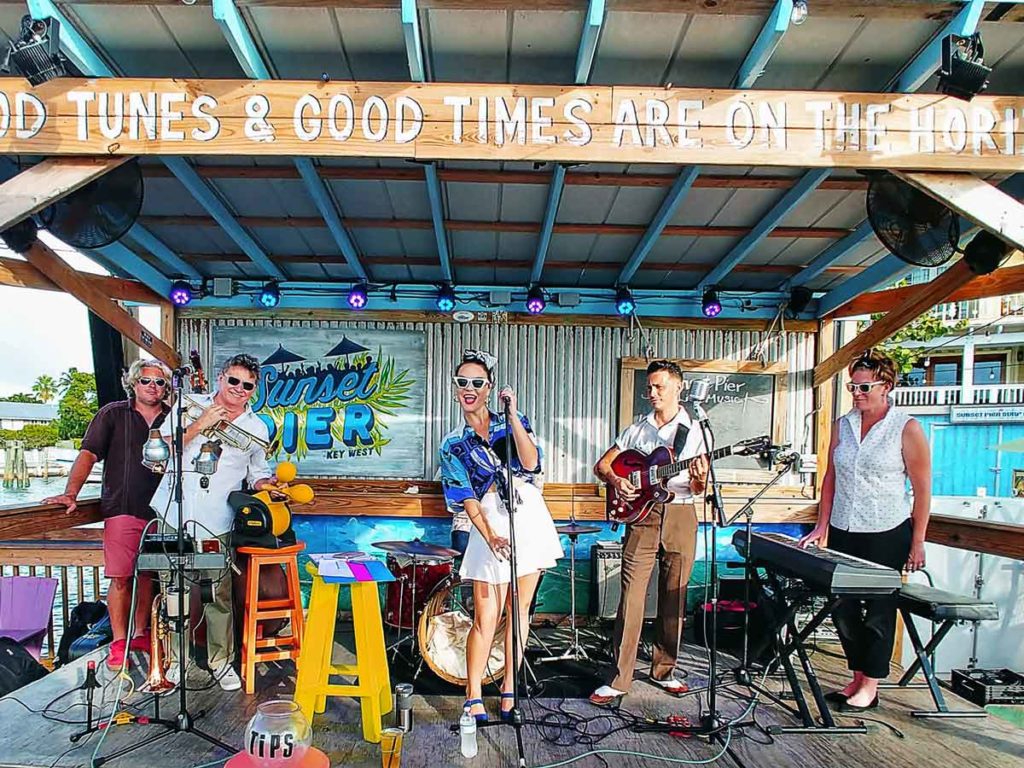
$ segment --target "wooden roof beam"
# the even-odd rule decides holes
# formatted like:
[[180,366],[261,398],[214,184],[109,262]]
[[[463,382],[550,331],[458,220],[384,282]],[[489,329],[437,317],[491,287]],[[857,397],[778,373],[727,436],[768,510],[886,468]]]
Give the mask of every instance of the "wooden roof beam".
[[20,172],[0,185],[0,232],[40,211],[52,203],[79,189],[124,163],[129,158],[121,157],[58,157],[45,160]]
[[[821,17],[862,19],[866,16],[890,19],[932,20],[950,17],[958,11],[961,3],[947,0],[898,0],[891,2],[880,0],[813,0],[812,13]],[[653,0],[608,0],[609,10],[696,15],[737,16],[764,16],[770,13],[774,4],[772,0]],[[395,10],[395,0],[238,0],[239,5],[245,7],[305,7]],[[419,0],[425,10],[487,10],[522,11],[525,4],[521,0]],[[532,10],[547,11],[586,11],[589,0],[535,0],[529,5]],[[99,3],[112,5],[135,4],[139,0],[64,0],[64,5],[95,5]],[[182,0],[147,0],[147,5],[180,6]]]
[[[439,181],[450,183],[480,183],[538,185],[549,185],[552,175],[549,171],[531,171],[453,169],[438,170]],[[677,180],[677,174],[629,174],[574,171],[566,174],[566,186],[631,187],[670,187]],[[699,176],[693,183],[693,188],[787,190],[799,182],[800,176],[707,174]],[[418,168],[332,166],[319,166],[318,171],[322,178],[332,180],[371,181],[422,181],[422,176]],[[202,178],[255,179],[299,179],[297,171],[291,166],[260,165],[254,166],[196,165],[195,170]],[[867,187],[867,180],[862,178],[832,178],[822,182],[818,189],[833,191],[864,191]],[[172,178],[169,170],[160,165],[143,165],[143,175],[148,178]]]
[[900,306],[872,324],[853,339],[814,368],[813,385],[817,387],[845,368],[857,355],[883,341],[939,303],[946,301],[953,293],[977,277],[962,259],[930,282],[914,286],[914,290]]
[[[541,226],[536,222],[496,222],[469,220],[446,220],[445,225],[449,231],[473,231],[536,234]],[[560,234],[644,235],[649,229],[643,225],[560,223],[553,226],[553,233]],[[706,225],[666,225],[661,232],[667,236],[711,237],[742,237],[751,231],[751,227]],[[321,228],[325,225],[320,217],[239,216],[236,221],[241,225],[252,228],[260,227],[281,228],[286,227],[309,228]],[[347,218],[343,221],[349,229],[409,229],[428,230],[433,228],[433,221],[427,219]],[[791,227],[777,227],[768,237],[837,239],[847,235],[849,230],[841,228]],[[217,222],[211,218],[199,216],[145,216],[140,219],[147,224],[158,226],[217,227]]]
[[[112,300],[155,305],[169,305],[167,298],[157,294],[141,283],[121,278],[79,272],[85,282],[93,285],[106,296]],[[0,285],[40,290],[59,291],[63,289],[26,261],[0,256]]]
[[49,280],[83,303],[93,312],[137,345],[173,368],[180,366],[180,358],[176,351],[152,334],[124,309],[112,301],[95,283],[88,280],[64,262],[58,255],[42,242],[36,241],[22,256]]
[[[999,269],[992,273],[977,278],[948,296],[946,302],[957,302],[999,297],[1024,292],[1024,265]],[[910,299],[917,285],[896,288],[862,294],[828,316],[829,320],[889,312],[894,310]]]

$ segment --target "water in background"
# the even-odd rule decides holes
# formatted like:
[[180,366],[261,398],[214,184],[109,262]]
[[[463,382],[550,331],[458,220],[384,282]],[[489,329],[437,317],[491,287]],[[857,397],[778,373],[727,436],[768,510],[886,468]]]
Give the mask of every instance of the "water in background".
[[[0,484],[0,505],[23,504],[37,503],[45,498],[63,493],[68,477],[37,478],[33,477],[28,488],[7,488]],[[93,495],[98,492],[98,486],[87,485],[83,490],[81,496]]]

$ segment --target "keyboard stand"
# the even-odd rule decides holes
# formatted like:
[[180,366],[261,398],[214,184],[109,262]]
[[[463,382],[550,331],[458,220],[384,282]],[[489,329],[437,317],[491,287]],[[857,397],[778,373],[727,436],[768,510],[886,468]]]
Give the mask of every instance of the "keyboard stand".
[[[864,726],[837,726],[825,699],[804,644],[843,598],[833,595],[802,629],[797,629],[795,616],[810,594],[805,592],[799,599],[787,601],[781,580],[771,571],[767,572],[771,590],[767,588],[756,567],[753,571],[756,589],[772,627],[772,641],[776,654],[769,667],[781,664],[796,704],[796,709],[769,692],[757,689],[804,723],[800,726],[770,726],[766,729],[772,735],[795,734],[864,734],[868,729]],[[820,719],[816,719],[811,711],[792,658],[796,653]],[[783,630],[788,630],[790,640],[784,640]]]

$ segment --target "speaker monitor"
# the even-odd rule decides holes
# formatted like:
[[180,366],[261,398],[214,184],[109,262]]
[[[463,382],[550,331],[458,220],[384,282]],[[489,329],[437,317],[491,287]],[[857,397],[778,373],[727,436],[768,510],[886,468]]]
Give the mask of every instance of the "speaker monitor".
[[[621,569],[622,547],[621,542],[601,541],[592,546],[591,551],[593,613],[599,618],[612,620],[616,617],[621,591]],[[657,617],[658,599],[658,564],[656,560],[647,589],[644,615],[647,620]]]

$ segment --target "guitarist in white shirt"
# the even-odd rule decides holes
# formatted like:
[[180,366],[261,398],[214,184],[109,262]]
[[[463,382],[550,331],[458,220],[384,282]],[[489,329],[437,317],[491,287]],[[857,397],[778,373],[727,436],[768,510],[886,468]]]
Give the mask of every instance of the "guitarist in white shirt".
[[668,481],[667,488],[676,495],[669,504],[657,505],[645,519],[628,526],[624,541],[621,566],[622,584],[613,640],[615,662],[606,684],[598,688],[590,697],[592,704],[607,705],[626,695],[631,688],[644,615],[646,593],[656,560],[660,554],[658,590],[659,606],[650,680],[672,694],[681,695],[688,687],[673,676],[683,628],[687,586],[695,556],[697,524],[694,496],[703,494],[709,467],[700,427],[680,404],[683,382],[682,370],[672,361],[656,360],[649,365],[647,371],[647,396],[653,411],[625,429],[593,468],[599,480],[614,486],[628,500],[636,497],[636,489],[627,479],[614,474],[612,463],[621,451],[635,449],[648,453],[660,446],[671,448],[681,445],[681,450],[674,450],[674,460],[696,457],[686,472]]

